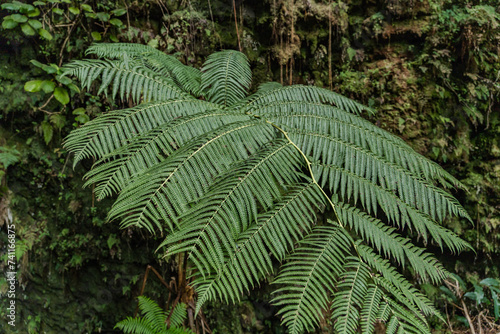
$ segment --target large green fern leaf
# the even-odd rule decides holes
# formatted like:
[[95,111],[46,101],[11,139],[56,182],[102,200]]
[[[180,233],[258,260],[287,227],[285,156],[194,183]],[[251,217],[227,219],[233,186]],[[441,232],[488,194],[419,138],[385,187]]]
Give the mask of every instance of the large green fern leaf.
[[340,276],[345,258],[349,251],[350,237],[343,229],[335,226],[314,227],[311,233],[299,242],[300,246],[288,257],[287,263],[283,265],[279,275],[273,283],[284,285],[275,291],[276,296],[273,301],[274,305],[282,306],[278,314],[282,314],[283,323],[286,324],[291,334],[296,334],[311,330],[318,325],[321,315],[321,310],[326,309],[330,298],[328,294],[336,284],[336,279]]
[[234,301],[239,300],[239,296],[253,287],[254,282],[267,275],[272,274],[273,270],[272,258],[274,257],[282,261],[287,253],[292,249],[296,242],[302,239],[304,234],[311,230],[316,218],[316,210],[323,210],[325,203],[317,186],[312,182],[301,187],[292,189],[270,210],[256,218],[256,224],[246,230],[236,241],[234,250],[225,256],[225,262],[216,273],[204,277],[197,273],[194,284],[197,288],[199,296],[197,307],[197,312],[206,301],[216,299],[218,295],[227,300]]
[[241,53],[231,50],[227,50],[210,55],[202,68],[201,83],[201,89],[205,94],[208,100],[214,103],[217,103],[227,108],[245,97],[251,83],[251,73],[247,58]]

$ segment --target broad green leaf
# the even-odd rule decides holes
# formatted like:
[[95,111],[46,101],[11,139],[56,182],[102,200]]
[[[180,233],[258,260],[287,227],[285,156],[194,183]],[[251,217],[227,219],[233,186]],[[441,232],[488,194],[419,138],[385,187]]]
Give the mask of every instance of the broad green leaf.
[[[23,3],[19,11],[23,14],[27,14],[29,12],[34,10],[36,8],[30,4]],[[14,3],[16,3],[19,1],[14,1]]]
[[37,33],[36,32],[28,23],[23,23],[22,25],[21,23],[21,28],[24,34],[28,36],[33,36]]
[[40,10],[37,8],[33,8],[33,9],[27,12],[27,16],[30,17],[36,17],[40,15]]
[[120,239],[118,238],[116,238],[115,234],[111,234],[108,238],[107,243],[109,249],[111,249],[115,244],[119,243]]
[[75,115],[81,115],[86,113],[86,109],[84,108],[80,108],[82,107],[78,108],[74,110],[73,110],[72,114]]
[[102,38],[100,33],[95,31],[94,30],[91,34],[92,38],[96,41],[100,41]]
[[492,286],[500,286],[500,281],[496,279],[492,278],[487,278],[480,281],[481,286],[482,285],[485,285],[489,287]]
[[51,80],[44,80],[42,83],[41,87],[44,92],[46,93],[50,93],[54,91],[55,87],[55,83]]
[[159,41],[157,39],[153,39],[149,41],[147,45],[156,49],[157,48],[158,48]]
[[72,91],[76,93],[79,93],[80,91],[80,90],[76,85],[72,83],[68,83],[66,86]]
[[82,114],[75,117],[75,119],[76,121],[82,124],[84,124],[88,122],[89,122],[90,119],[88,115],[84,114]]
[[81,6],[82,10],[83,10],[87,12],[93,12],[93,10],[91,6],[86,4],[82,4]]
[[2,26],[3,28],[9,30],[7,29],[12,29],[16,27],[17,27],[18,23],[10,19],[4,18],[3,23],[2,21]]
[[37,30],[42,28],[42,23],[39,21],[38,20],[30,19],[28,22],[31,27]]
[[[43,38],[47,40],[52,40],[53,38],[53,36],[45,29],[42,28],[38,30],[39,35]],[[51,73],[55,73],[57,71],[55,71]],[[47,73],[49,73],[48,71]]]
[[123,8],[119,8],[119,9],[112,10],[111,12],[113,15],[118,17],[124,15],[127,11],[127,10]]
[[25,91],[32,92],[37,92],[41,90],[44,82],[43,80],[32,80],[27,82],[26,82],[24,86]]
[[80,9],[79,9],[75,7],[69,7],[68,9],[72,14],[76,15],[80,14]]
[[60,8],[56,8],[58,7],[52,9],[52,10],[55,14],[59,15],[63,15],[64,13],[64,11]]
[[19,14],[15,13],[17,14],[12,14],[10,17],[10,19],[16,22],[20,23],[24,23],[28,21],[28,17],[24,15]]
[[48,122],[47,121],[43,121],[41,124],[41,127],[44,139],[46,144],[49,144],[53,136],[53,129],[52,125]]
[[123,22],[120,19],[114,18],[109,21],[112,25],[119,27],[123,26]]
[[5,3],[1,5],[1,8],[7,10],[11,10],[16,11],[20,9],[22,5],[22,3],[16,2],[12,2],[10,3]]
[[108,22],[110,18],[110,15],[108,13],[104,12],[100,12],[96,13],[97,20],[98,19],[104,22]]
[[491,290],[492,298],[494,306],[494,311],[495,321],[499,321],[498,320],[500,317],[500,303],[499,296],[496,291]]
[[58,66],[56,64],[55,67],[51,65],[53,65],[52,63],[50,66],[42,63],[36,60],[31,60],[30,62],[35,66],[40,68],[46,72],[46,73],[51,74],[56,73],[58,69],[56,68]]
[[68,102],[69,104],[69,96],[67,90],[61,87],[56,87],[54,91],[54,96],[61,104],[66,105]]
[[59,75],[57,75],[56,78],[56,80],[60,83],[64,85],[68,85],[72,83],[72,80],[69,78],[65,76]]

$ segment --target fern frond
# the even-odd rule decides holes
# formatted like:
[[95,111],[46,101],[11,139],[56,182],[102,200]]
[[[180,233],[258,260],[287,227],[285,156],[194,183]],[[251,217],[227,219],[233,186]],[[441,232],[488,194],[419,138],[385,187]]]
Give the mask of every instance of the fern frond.
[[115,150],[98,161],[84,177],[88,179],[84,186],[96,183],[95,191],[98,201],[114,193],[118,193],[136,175],[162,161],[176,150],[194,138],[215,130],[220,127],[235,122],[249,120],[249,116],[221,111],[209,111],[186,116],[182,116],[164,124],[138,137],[133,138],[130,143]]
[[[423,326],[428,327],[428,324],[423,311],[415,306],[414,304],[391,283],[383,277],[376,276],[373,278],[377,285],[385,290],[387,295],[393,296],[399,306],[404,307],[405,311],[412,315],[412,317],[418,320]],[[427,308],[428,310],[429,308],[433,309],[432,302]],[[394,306],[391,306],[391,309],[394,309]],[[436,314],[439,315],[439,314],[436,310]]]
[[[341,274],[343,264],[352,242],[349,236],[342,228],[335,226],[319,226],[313,228],[311,233],[299,242],[300,246],[287,258],[288,262],[284,264],[273,284],[281,284],[285,286],[274,291],[277,296],[271,302],[281,307],[277,314],[282,314],[282,322],[288,327],[290,334],[297,334],[314,328],[320,321],[321,311],[327,308],[329,299],[327,291],[332,289],[336,284],[337,277]],[[339,333],[348,333],[343,331]]]
[[298,182],[298,175],[296,171],[303,162],[300,155],[289,142],[281,140],[272,143],[270,147],[249,158],[245,162],[237,164],[226,172],[220,175],[203,200],[180,218],[182,221],[177,231],[167,237],[165,243],[168,247],[167,254],[175,254],[184,251],[204,276],[207,270],[219,273],[224,264],[224,252],[231,253],[235,251],[236,247],[235,241],[243,231],[247,230],[256,218],[260,207],[265,211],[273,206],[274,201],[280,199],[282,188]]
[[209,101],[227,107],[231,106],[245,97],[251,83],[251,72],[247,57],[243,54],[237,51],[231,50],[226,50],[210,55],[207,59],[202,68],[201,81],[201,89],[205,94]]
[[254,286],[254,282],[258,282],[261,277],[271,273],[273,269],[271,255],[281,262],[285,256],[293,247],[295,243],[303,238],[304,234],[310,231],[316,219],[316,210],[322,210],[326,203],[316,184],[312,182],[299,187],[295,187],[289,192],[270,210],[259,215],[256,219],[257,223],[241,234],[235,243],[237,248],[226,258],[224,265],[220,268],[219,272],[204,278],[199,274],[193,283],[198,293],[198,300],[196,310],[196,314],[206,301],[215,299],[219,296],[232,301],[239,300],[240,295]]
[[[434,220],[426,214],[406,202],[392,191],[377,184],[373,181],[361,176],[344,168],[333,165],[327,165],[320,162],[313,161],[311,166],[313,173],[321,186],[327,186],[332,193],[338,195],[345,201],[353,201],[353,206],[359,201],[368,213],[376,215],[379,207],[383,210],[389,221],[395,223],[399,222],[403,225],[414,226],[417,231],[421,234],[425,241],[428,241],[428,233],[436,243],[442,248],[444,242],[448,248],[454,252],[458,252],[471,247],[469,244],[459,238],[452,232],[442,227]],[[424,184],[425,189],[429,187]]]
[[[339,278],[338,291],[334,296],[332,306],[332,318],[335,322],[334,327],[338,333],[356,333],[360,325],[363,333],[372,333],[374,323],[378,320],[384,322],[390,319],[387,332],[400,328],[414,333],[429,333],[429,327],[422,313],[439,315],[430,301],[410,285],[403,276],[396,272],[388,262],[372,252],[367,246],[360,245],[356,248],[361,258],[350,258],[344,267],[346,272]],[[380,271],[382,277],[370,273],[370,266]],[[397,302],[390,297],[396,296]],[[397,320],[392,319],[396,316]]]
[[404,304],[408,306],[413,305],[427,315],[435,315],[444,321],[438,311],[434,307],[431,301],[411,285],[389,262],[373,252],[369,247],[362,245],[358,246],[358,253],[365,262],[371,267],[378,271],[382,276],[382,278],[378,278],[379,284],[383,284],[386,280],[388,284],[384,284],[384,288],[390,284],[391,288],[387,289],[401,301],[405,299]]
[[178,303],[170,313],[170,308],[169,311],[169,317],[168,319],[170,323],[170,328],[174,327],[178,327],[182,326],[183,323],[187,317],[187,305],[183,303]]
[[246,159],[261,146],[273,139],[275,135],[274,130],[270,125],[262,121],[237,122],[220,128],[212,134],[197,138],[161,162],[144,172],[123,189],[109,213],[109,219],[122,219],[122,226],[139,226],[147,228],[153,234],[155,227],[162,231],[164,223],[171,231],[178,222],[178,216],[186,212],[190,202],[194,201],[204,194],[212,183],[214,177],[228,169],[232,163]]
[[[139,318],[134,318],[128,317],[124,320],[119,322],[115,327],[127,333],[140,334],[194,334],[194,333],[181,327],[186,318],[187,318],[186,305],[182,303],[178,303],[172,311],[168,310],[167,312],[163,311],[156,303],[147,297],[143,296],[138,296],[139,308],[143,316]],[[167,314],[170,314],[169,320],[171,325],[167,329]]]
[[195,334],[194,332],[188,329],[185,329],[181,327],[172,327],[166,330],[165,334]]
[[153,301],[147,297],[143,296],[138,296],[139,304],[139,308],[144,317],[138,318],[132,318],[130,317],[118,323],[115,327],[121,329],[126,333],[147,334],[152,334],[165,333],[166,329],[165,322],[167,316],[165,312]]
[[386,257],[393,258],[404,268],[407,259],[414,271],[423,278],[429,278],[434,284],[448,277],[448,272],[444,270],[437,260],[429,254],[425,253],[423,249],[419,248],[412,244],[410,239],[401,237],[397,232],[395,228],[387,226],[381,221],[363,212],[344,203],[338,203],[337,210],[340,220],[350,227],[361,239],[370,244]]
[[376,317],[378,321],[383,322],[381,323],[386,323],[388,322],[391,315],[391,310],[389,304],[384,301],[382,299],[378,308],[378,312]]
[[167,317],[166,313],[163,309],[158,306],[158,304],[149,298],[144,296],[138,296],[139,304],[139,308],[142,314],[144,319],[150,324],[152,330],[156,332],[162,332],[166,327],[165,322]]
[[124,57],[135,57],[153,53],[159,53],[163,54],[162,52],[149,46],[140,44],[132,43],[94,43],[86,50],[85,54],[88,55],[94,54],[100,58],[124,59]]
[[[337,166],[380,185],[386,189],[396,191],[400,198],[406,203],[429,215],[434,219],[438,219],[442,221],[447,214],[458,215],[471,220],[467,213],[457,200],[445,191],[414,175],[410,172],[363,148],[337,138],[319,133],[294,130],[289,130],[288,133],[293,142],[298,145],[305,154],[326,165]],[[419,232],[425,234],[425,230],[420,228]]]
[[380,308],[380,302],[382,298],[382,292],[379,287],[374,284],[369,284],[363,305],[362,304],[360,315],[361,319],[360,320],[361,330],[363,334],[370,334],[374,332],[374,326],[377,320],[377,316],[379,312]]
[[76,60],[66,65],[64,69],[64,75],[73,75],[77,77],[81,83],[83,87],[89,89],[92,83],[99,78],[101,82],[99,86],[98,95],[103,93],[107,94],[108,87],[112,86],[111,95],[112,100],[119,92],[119,96],[123,101],[130,96],[136,104],[142,101],[156,101],[168,99],[185,98],[191,97],[184,92],[177,86],[173,80],[157,74],[134,61],[110,60]]
[[331,307],[332,311],[332,318],[335,322],[334,327],[337,332],[346,334],[355,333],[359,325],[360,309],[362,306],[368,290],[370,275],[369,268],[363,263],[356,258],[351,257],[345,260],[348,262],[343,266],[344,274],[339,278],[338,291],[335,293]]
[[386,330],[386,334],[395,334],[399,327],[399,322],[398,318],[394,316],[395,317],[391,317],[388,323]]
[[172,56],[161,53],[153,53],[142,55],[139,58],[145,66],[155,72],[171,78],[177,86],[187,93],[197,96],[201,95],[201,71],[198,69],[184,65],[179,60]]
[[276,82],[266,82],[261,84],[260,84],[258,88],[256,93],[253,95],[254,97],[259,94],[261,94],[267,91],[272,90],[283,87],[280,83]]
[[178,117],[205,112],[212,109],[218,109],[218,106],[205,101],[188,99],[176,99],[142,104],[133,108],[116,111],[101,115],[95,119],[86,123],[81,127],[72,131],[68,137],[64,140],[64,147],[74,154],[74,166],[83,159],[92,157],[96,158],[100,158],[127,144],[133,138],[141,134],[149,131]]
[[184,91],[193,95],[197,97],[201,95],[201,71],[195,68],[187,66],[182,67],[173,67],[171,70],[171,75],[177,85],[181,87]]
[[430,181],[435,180],[448,187],[450,182],[455,186],[463,187],[459,181],[441,168],[438,164],[427,159],[416,152],[400,138],[378,127],[359,116],[333,106],[320,103],[297,101],[280,101],[263,105],[252,111],[253,114],[260,115],[280,126],[289,127],[305,131],[326,134],[369,150],[391,162],[411,171],[414,175],[422,175],[425,179]]
[[[397,318],[398,332],[406,333],[425,334],[431,334],[430,330],[427,324],[423,321],[421,317],[414,313],[406,309],[400,304],[396,302],[392,299],[386,295],[384,295],[383,298],[385,302],[389,305],[392,314],[392,318]],[[389,332],[389,329],[386,331]]]
[[144,45],[129,43],[101,43],[92,45],[86,52],[86,54],[94,54],[101,58],[110,58],[123,60],[129,58],[142,62],[144,66],[152,70],[156,73],[165,76],[171,77],[176,84],[185,92],[198,96],[200,92],[201,76],[201,71],[192,67],[186,66],[173,56],[164,53],[156,49]]
[[350,99],[329,90],[313,86],[294,85],[264,91],[261,93],[250,96],[246,101],[242,101],[241,106],[242,111],[251,113],[264,105],[272,103],[281,102],[296,101],[318,103],[333,105],[347,112],[359,114],[365,111],[373,114],[373,110]]
[[143,318],[136,318],[128,317],[124,320],[123,320],[116,324],[115,328],[122,330],[125,334],[156,334],[160,333],[154,330],[153,330],[149,321]]

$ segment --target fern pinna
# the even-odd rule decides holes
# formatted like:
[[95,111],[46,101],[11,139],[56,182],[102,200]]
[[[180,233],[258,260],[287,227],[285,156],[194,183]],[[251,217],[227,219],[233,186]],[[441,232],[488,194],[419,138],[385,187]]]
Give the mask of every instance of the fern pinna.
[[173,309],[169,309],[165,311],[154,301],[144,296],[138,296],[138,306],[143,316],[136,318],[128,317],[118,323],[115,327],[127,334],[195,334],[190,330],[184,329],[181,324],[187,319],[186,305],[182,303],[178,303]]
[[[141,227],[165,237],[159,249],[167,256],[182,253],[187,257],[197,294],[196,312],[209,300],[218,299],[233,303],[256,285],[273,277],[272,285],[276,287],[273,302],[290,333],[312,331],[324,317],[329,317],[337,333],[373,332],[376,322],[385,323],[388,333],[429,333],[428,315],[440,316],[430,301],[406,280],[396,267],[410,266],[421,279],[437,283],[448,277],[447,271],[423,248],[413,241],[417,237],[424,246],[429,242],[456,253],[470,246],[440,224],[449,216],[469,217],[461,205],[444,189],[461,186],[459,182],[435,163],[419,155],[401,139],[373,125],[358,115],[372,112],[369,108],[331,91],[311,86],[282,86],[276,83],[262,84],[254,95],[246,96],[252,80],[248,59],[240,52],[228,50],[212,54],[200,70],[185,66],[173,57],[146,46],[131,44],[101,44],[90,47],[88,53],[105,59],[76,61],[66,66],[66,75],[75,75],[86,88],[96,82],[99,92],[137,103],[135,107],[106,113],[71,132],[64,146],[75,155],[75,163],[91,157],[97,161],[87,175],[87,185],[94,184],[98,198],[117,195],[108,219],[120,221],[122,227]],[[275,273],[276,263],[282,264]]]

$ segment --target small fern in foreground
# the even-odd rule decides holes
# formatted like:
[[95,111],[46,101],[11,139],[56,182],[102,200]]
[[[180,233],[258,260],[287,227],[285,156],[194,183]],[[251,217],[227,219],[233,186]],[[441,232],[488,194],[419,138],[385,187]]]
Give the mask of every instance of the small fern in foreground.
[[[458,252],[470,246],[441,225],[449,215],[469,219],[465,210],[446,189],[461,186],[459,182],[435,163],[418,154],[399,138],[375,126],[359,116],[370,109],[336,93],[312,86],[282,86],[275,83],[262,84],[254,95],[246,96],[252,79],[248,59],[241,53],[230,50],[213,53],[200,70],[187,67],[171,56],[146,46],[130,44],[99,44],[90,48],[88,52],[106,59],[76,61],[66,66],[66,74],[78,76],[85,88],[96,82],[99,92],[139,103],[135,107],[106,113],[71,133],[64,144],[75,156],[75,163],[91,157],[97,161],[86,177],[88,185],[94,185],[99,199],[117,194],[116,200],[109,212],[109,220],[119,220],[122,227],[140,227],[166,237],[159,249],[167,256],[183,253],[188,260],[188,270],[197,293],[196,314],[206,301],[218,299],[233,303],[255,286],[276,276],[272,283],[276,287],[272,303],[280,308],[278,313],[291,334],[313,330],[325,316],[330,318],[337,333],[372,333],[377,322],[385,323],[388,332],[429,333],[428,315],[440,316],[430,301],[408,282],[396,268],[410,266],[420,278],[437,284],[450,275],[424,247],[429,243]],[[277,262],[282,263],[278,273],[274,269]]]
[[127,334],[193,334],[193,332],[182,327],[182,323],[186,320],[187,316],[186,309],[186,305],[181,303],[177,304],[173,310],[164,311],[152,300],[144,296],[139,296],[139,309],[143,316],[138,318],[129,317],[126,319],[119,322],[115,327]]

